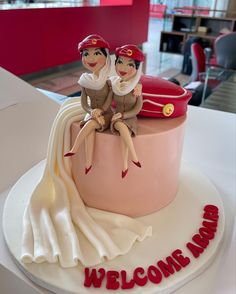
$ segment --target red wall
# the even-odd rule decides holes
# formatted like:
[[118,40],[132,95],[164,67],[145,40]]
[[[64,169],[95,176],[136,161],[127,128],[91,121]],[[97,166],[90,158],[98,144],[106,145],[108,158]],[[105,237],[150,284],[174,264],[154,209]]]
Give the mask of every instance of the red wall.
[[35,72],[59,65],[72,62],[78,60],[79,56],[77,50],[77,43],[89,34],[96,33],[100,34],[110,43],[112,51],[116,47],[128,43],[141,44],[147,40],[149,7],[149,0],[133,0],[133,6],[110,6],[63,8],[27,9],[9,10],[0,10],[0,65],[4,68],[17,75],[21,75]]
[[120,5],[132,5],[133,1],[134,0],[100,0],[100,5],[117,5],[115,6]]

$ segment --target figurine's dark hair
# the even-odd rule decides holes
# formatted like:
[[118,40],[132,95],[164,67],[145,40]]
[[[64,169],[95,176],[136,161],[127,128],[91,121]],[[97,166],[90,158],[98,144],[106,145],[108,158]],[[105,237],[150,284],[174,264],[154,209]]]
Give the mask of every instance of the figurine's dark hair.
[[101,52],[103,53],[105,57],[107,57],[107,53],[105,48],[100,48]]
[[[105,48],[99,48],[101,52],[102,52],[105,57],[107,57],[107,53]],[[83,51],[82,49],[80,52],[81,57],[82,57]]]
[[[138,60],[134,60],[136,70],[138,70],[139,67],[141,62]],[[118,60],[119,56],[116,56],[115,63],[116,64]]]

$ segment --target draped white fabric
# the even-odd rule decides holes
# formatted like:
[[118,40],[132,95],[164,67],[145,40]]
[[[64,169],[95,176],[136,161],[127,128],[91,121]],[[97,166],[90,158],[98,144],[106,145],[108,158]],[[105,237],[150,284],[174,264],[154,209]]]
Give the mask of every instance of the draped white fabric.
[[99,210],[85,206],[73,181],[71,174],[71,159],[64,156],[65,151],[70,149],[70,127],[73,122],[82,120],[85,114],[80,105],[80,98],[72,98],[63,104],[54,121],[50,135],[45,169],[42,178],[32,194],[24,214],[23,225],[22,245],[21,260],[26,263],[34,262],[39,263],[46,261],[50,263],[59,262],[62,267],[71,267],[75,266],[80,262],[86,266],[92,266],[100,263],[106,258],[109,260],[121,255],[126,254],[132,247],[136,240],[141,241],[152,234],[152,229],[139,222],[139,221],[126,216]]

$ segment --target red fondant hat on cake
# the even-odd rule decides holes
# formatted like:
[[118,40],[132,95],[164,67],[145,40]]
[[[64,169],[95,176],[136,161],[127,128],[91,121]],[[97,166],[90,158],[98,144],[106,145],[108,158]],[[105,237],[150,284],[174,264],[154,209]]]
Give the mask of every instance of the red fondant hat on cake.
[[102,37],[96,34],[93,34],[88,36],[78,44],[78,50],[81,51],[84,49],[89,48],[105,48],[110,49],[109,43],[105,41]]
[[158,117],[165,118],[172,117],[172,118],[184,115],[187,110],[187,105],[192,96],[191,92],[190,92],[185,89],[159,77],[155,77],[146,75],[143,75],[140,81],[142,85],[143,106],[138,116],[154,117]]
[[125,45],[121,47],[116,48],[115,53],[116,56],[122,56],[131,58],[135,60],[142,61],[144,61],[144,55],[142,51],[136,46],[131,44],[127,45]]

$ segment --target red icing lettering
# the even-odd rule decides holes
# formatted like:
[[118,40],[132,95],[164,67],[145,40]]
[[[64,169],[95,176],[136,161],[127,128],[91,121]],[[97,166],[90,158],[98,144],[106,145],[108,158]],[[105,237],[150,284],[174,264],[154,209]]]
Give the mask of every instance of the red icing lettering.
[[199,230],[199,234],[195,234],[192,238],[192,240],[198,245],[196,245],[192,243],[191,242],[187,243],[187,247],[191,252],[195,258],[198,258],[199,256],[209,244],[209,240],[210,240],[214,239],[216,230],[217,230],[217,226],[219,215],[218,216],[219,208],[213,205],[206,205],[204,208],[204,213],[203,218],[206,219],[202,222],[202,226]]
[[84,286],[87,287],[91,287],[92,284],[95,288],[100,288],[103,280],[105,276],[105,269],[101,268],[98,271],[100,273],[100,277],[97,276],[97,270],[96,269],[92,269],[91,275],[89,272],[89,268],[85,268],[85,275]]
[[159,272],[158,268],[152,265],[148,267],[147,276],[148,274],[148,279],[153,283],[158,284],[160,283],[162,279],[162,275],[160,271]]
[[203,218],[209,219],[215,221],[217,221],[219,216],[218,211],[219,213],[219,211],[218,207],[217,207],[213,205],[206,205],[204,208],[205,214],[204,212]]
[[[84,273],[85,273],[84,284],[85,287],[89,287],[100,288],[106,275],[106,287],[108,290],[127,289],[132,289],[136,285],[143,287],[147,284],[148,280],[155,284],[160,284],[164,276],[166,278],[185,267],[190,263],[190,258],[183,255],[182,251],[180,249],[176,249],[170,256],[167,256],[165,260],[160,260],[157,262],[157,266],[151,265],[148,268],[146,273],[143,267],[138,267],[134,270],[132,278],[128,278],[125,270],[118,271],[110,270],[106,272],[104,268],[94,269],[85,268]],[[217,230],[219,215],[219,208],[213,205],[206,205],[204,208],[204,212],[202,226],[199,230],[199,233],[194,235],[191,240],[195,243],[189,242],[185,245],[196,259],[201,255],[201,253],[209,246],[209,241],[213,239]]]
[[132,279],[129,281],[127,281],[127,274],[125,270],[122,270],[121,273],[122,284],[121,288],[124,289],[129,289],[133,288],[135,283],[133,279]]
[[203,218],[209,220],[213,221],[217,221],[219,217],[218,212],[219,211],[217,207],[213,205],[206,205],[204,208],[205,214],[204,212]]
[[193,236],[192,239],[196,244],[204,248],[206,248],[208,246],[209,242],[208,238],[206,238],[198,234],[197,234]]
[[209,220],[214,221],[218,221],[219,215],[217,213],[213,212],[208,212],[208,211],[204,213],[203,218]]
[[213,205],[207,205],[204,207],[204,211],[206,211],[218,213],[218,209],[219,210],[217,206]]
[[157,264],[161,271],[165,277],[169,277],[172,274],[174,274],[175,270],[178,271],[182,268],[181,267],[178,263],[175,262],[171,256],[168,256],[166,259],[167,264],[163,261],[158,261]]
[[202,224],[204,227],[208,228],[214,232],[216,232],[217,228],[217,223],[218,225],[217,221],[213,221],[211,222],[207,221],[203,221]]
[[202,247],[197,246],[190,242],[188,242],[186,246],[187,246],[187,247],[191,252],[195,258],[198,258],[199,256],[204,250]]
[[117,271],[110,270],[108,271],[107,272],[107,279],[106,288],[109,289],[114,290],[118,289],[120,285],[118,281],[117,280],[119,277],[119,272]]
[[[176,249],[172,254],[173,258],[183,267],[187,266],[190,262],[190,258],[189,257],[185,257],[182,255],[182,251],[180,249]],[[176,270],[178,271],[177,268]]]
[[204,238],[206,238],[210,240],[214,239],[215,234],[214,234],[213,230],[212,232],[209,228],[205,228],[203,227],[199,229],[199,231],[200,235]]
[[136,284],[140,286],[142,286],[146,285],[148,279],[147,276],[141,277],[140,276],[141,274],[142,276],[145,272],[143,268],[141,267],[139,267],[135,269],[133,274],[133,278]]

